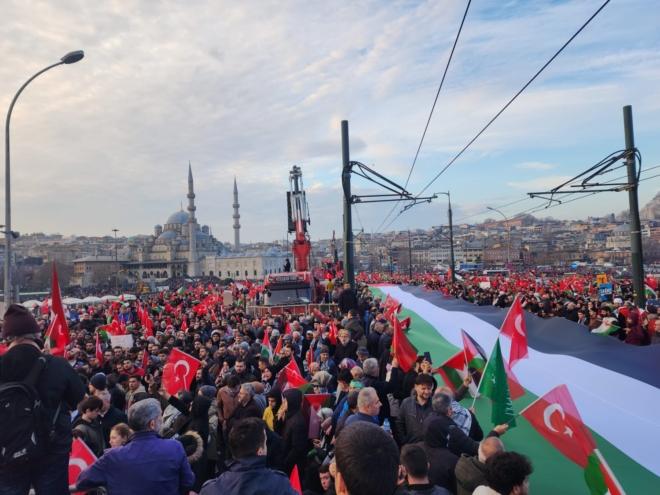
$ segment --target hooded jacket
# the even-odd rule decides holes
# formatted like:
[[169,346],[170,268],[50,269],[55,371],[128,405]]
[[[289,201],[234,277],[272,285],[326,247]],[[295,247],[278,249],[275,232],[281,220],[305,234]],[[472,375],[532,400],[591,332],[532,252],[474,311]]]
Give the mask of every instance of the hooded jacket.
[[282,432],[282,437],[286,454],[283,464],[284,472],[289,472],[293,469],[294,465],[298,465],[299,473],[303,470],[308,450],[308,430],[306,422],[302,414],[301,410],[303,395],[301,391],[296,389],[288,389],[283,394],[283,398],[287,399],[287,409]]
[[448,450],[446,439],[443,435],[443,431],[438,422],[430,422],[424,432],[424,441],[420,443],[427,455],[430,466],[428,476],[431,484],[443,487],[455,493],[455,478],[454,471],[458,458],[455,454]]

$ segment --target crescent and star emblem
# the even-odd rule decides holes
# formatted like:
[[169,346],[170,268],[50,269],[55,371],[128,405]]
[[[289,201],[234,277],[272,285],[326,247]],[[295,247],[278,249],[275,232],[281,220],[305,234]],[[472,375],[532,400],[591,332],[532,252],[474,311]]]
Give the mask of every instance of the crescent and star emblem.
[[81,472],[85,470],[88,466],[88,465],[83,459],[79,458],[70,458],[69,462],[69,466],[75,466],[79,468]]
[[[565,420],[565,414],[563,409],[561,405],[557,403],[554,403],[547,406],[544,411],[543,416],[544,422],[547,428],[554,433],[561,433],[553,427],[551,421],[551,417],[554,412],[558,412],[563,420]],[[571,438],[573,435],[573,430],[566,425],[563,433]]]
[[181,366],[186,370],[183,374],[183,378],[187,377],[190,371],[190,366],[188,362],[184,360],[178,360],[174,365],[173,369],[175,377],[176,379],[179,375],[177,372],[177,368]]
[[514,325],[515,329],[521,336],[525,337],[525,333],[522,327],[523,318],[522,314],[518,314],[520,315],[517,315],[514,321]]

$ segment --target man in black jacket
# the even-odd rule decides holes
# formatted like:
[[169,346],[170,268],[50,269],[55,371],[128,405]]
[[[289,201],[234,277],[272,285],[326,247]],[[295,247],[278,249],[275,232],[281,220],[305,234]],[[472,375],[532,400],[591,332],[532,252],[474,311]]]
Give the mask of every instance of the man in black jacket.
[[[451,406],[452,398],[448,395],[444,393],[437,393],[432,400],[432,405],[433,413],[426,418],[424,422],[424,430],[428,430],[431,422],[437,423],[432,426],[446,439],[448,449],[456,455],[466,454],[470,456],[475,456],[478,452],[479,443],[468,436],[455,424],[451,418],[453,412]],[[508,424],[502,424],[494,427],[487,436],[490,437],[494,436],[498,437],[505,433],[508,429]]]
[[[85,386],[80,378],[67,361],[60,357],[46,356],[46,364],[38,380],[36,388],[41,402],[47,429],[53,428],[52,438],[45,447],[41,456],[17,468],[0,471],[0,492],[27,495],[32,485],[37,495],[46,494],[51,495],[68,494],[68,465],[72,436],[70,413],[84,397]],[[0,359],[0,383],[24,380],[42,354],[39,343],[41,333],[37,323],[31,313],[22,306],[14,304],[10,306],[4,316],[2,331],[3,338],[10,341],[9,349]]]

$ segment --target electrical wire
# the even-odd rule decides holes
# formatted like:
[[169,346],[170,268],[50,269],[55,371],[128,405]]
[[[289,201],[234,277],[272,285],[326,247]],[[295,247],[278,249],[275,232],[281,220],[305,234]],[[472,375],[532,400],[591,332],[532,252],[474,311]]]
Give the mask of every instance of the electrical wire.
[[[461,22],[452,47],[437,91],[427,120],[417,149],[407,177],[404,187],[405,190],[408,185],[426,135],[441,91],[451,62],[467,16],[472,0],[468,0]],[[377,232],[398,206],[400,202],[396,202],[379,226]]]
[[563,51],[592,21],[608,4],[611,0],[606,0],[595,13],[590,16],[587,20],[562,46],[523,86],[489,121],[436,175],[416,196],[420,196],[466,151],[499,117],[536,79]]

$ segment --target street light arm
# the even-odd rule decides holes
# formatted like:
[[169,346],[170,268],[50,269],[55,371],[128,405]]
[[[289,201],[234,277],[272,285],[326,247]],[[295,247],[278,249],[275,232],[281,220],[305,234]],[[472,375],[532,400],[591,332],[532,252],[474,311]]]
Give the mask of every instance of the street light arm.
[[[19,89],[11,101],[6,117],[5,132],[5,227],[7,232],[11,232],[11,194],[10,171],[10,121],[14,106],[18,98],[26,87],[36,78],[48,70],[66,63],[62,60],[40,70],[27,80]],[[4,297],[5,309],[13,302],[11,293],[12,289],[11,271],[11,241],[12,235],[5,234],[4,273]]]
[[49,70],[65,63],[61,61],[48,66],[36,73],[25,82],[19,89],[12,100],[7,114],[6,121],[6,136],[8,136],[9,130],[9,125],[13,108],[18,98],[25,88],[36,78],[40,75]]

